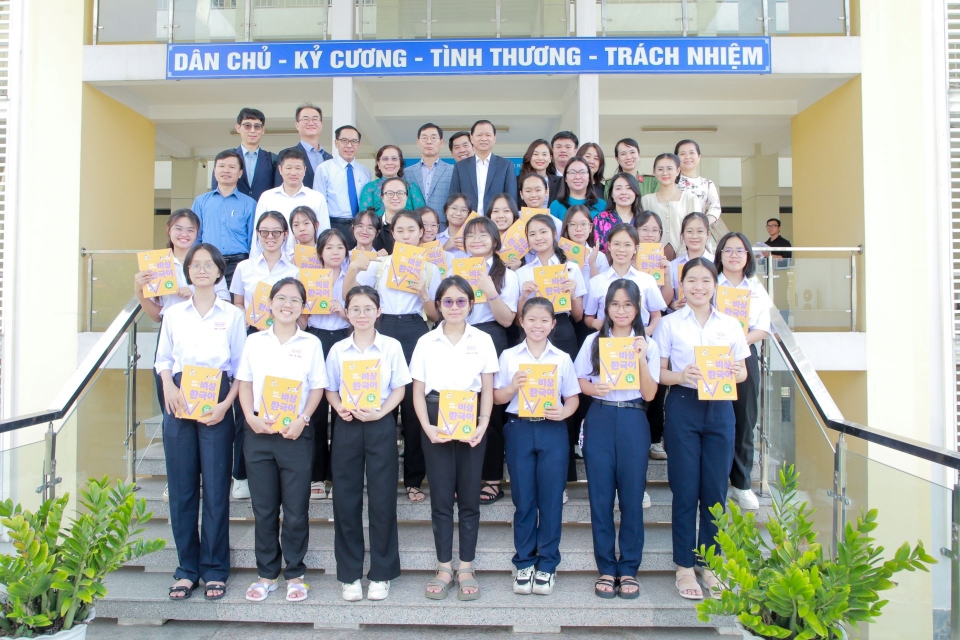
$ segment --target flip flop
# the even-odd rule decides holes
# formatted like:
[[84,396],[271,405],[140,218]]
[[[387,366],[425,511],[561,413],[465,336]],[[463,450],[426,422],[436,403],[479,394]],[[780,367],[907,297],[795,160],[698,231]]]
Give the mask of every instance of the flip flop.
[[[619,581],[620,582],[617,594],[621,599],[638,599],[640,594],[639,588],[639,584],[635,577],[621,577]],[[631,586],[636,587],[636,590],[631,592],[622,591],[624,586]]]
[[[190,598],[193,592],[197,587],[199,583],[195,582],[189,586],[172,586],[169,588],[168,595],[170,600],[185,600]],[[179,593],[183,593],[185,595],[173,597],[174,595]]]
[[[204,598],[207,600],[218,600],[223,598],[226,593],[226,586],[225,582],[214,581],[210,582],[206,582],[204,586]],[[219,595],[210,595],[210,591],[220,591]]]
[[[598,578],[595,582],[595,595],[604,599],[613,599],[617,597],[617,589],[615,580],[604,578]],[[611,587],[611,591],[606,591],[599,588],[601,586],[607,586]]]
[[408,499],[412,502],[417,503],[425,501],[425,494],[417,487],[407,487],[406,490],[408,495]]

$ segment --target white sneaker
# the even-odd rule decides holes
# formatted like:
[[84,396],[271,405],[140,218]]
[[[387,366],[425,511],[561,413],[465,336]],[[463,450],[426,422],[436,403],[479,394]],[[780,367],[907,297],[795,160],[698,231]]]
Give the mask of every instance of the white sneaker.
[[359,579],[351,583],[341,583],[342,593],[343,600],[353,602],[362,600],[363,596],[361,582]]
[[371,581],[369,585],[367,599],[370,600],[383,600],[388,597],[390,589],[390,581]]
[[526,568],[518,570],[513,586],[513,592],[517,594],[526,595],[532,593],[534,582],[535,566],[531,566]]
[[555,573],[549,573],[541,571],[536,571],[532,592],[538,595],[550,595],[553,590],[555,582]]
[[248,480],[243,480],[235,479],[232,491],[232,499],[250,499],[250,494]]
[[643,497],[642,508],[647,509],[645,508],[650,508],[652,506],[652,502],[650,497],[648,493],[645,491]]
[[162,500],[165,502],[169,502],[169,494],[168,485],[165,485],[162,495]]
[[649,458],[656,460],[667,460],[667,454],[661,442],[651,444],[649,451]]
[[566,504],[568,501],[568,495],[567,490],[563,490],[562,504]]
[[737,501],[737,502],[742,509],[749,510],[759,510],[759,503],[758,499],[751,489],[741,490],[731,487],[731,498]]

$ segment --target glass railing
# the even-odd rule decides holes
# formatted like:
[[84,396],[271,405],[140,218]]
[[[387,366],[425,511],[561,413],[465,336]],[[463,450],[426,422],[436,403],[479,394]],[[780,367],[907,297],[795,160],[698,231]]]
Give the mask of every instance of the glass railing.
[[401,2],[373,2],[362,0],[358,4],[356,35],[360,39],[489,38],[508,37],[517,38],[534,37],[564,37],[573,34],[573,2],[566,0],[407,0]]
[[133,278],[139,269],[136,255],[140,250],[92,250],[81,247],[81,256],[84,261],[84,272],[83,300],[81,304],[81,330],[89,332],[94,331],[102,331],[108,327],[118,313],[130,299],[130,295],[135,293]]

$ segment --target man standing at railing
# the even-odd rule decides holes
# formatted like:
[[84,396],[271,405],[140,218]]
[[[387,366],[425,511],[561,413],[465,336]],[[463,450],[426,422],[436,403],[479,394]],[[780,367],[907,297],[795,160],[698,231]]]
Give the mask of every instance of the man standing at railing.
[[[770,247],[791,247],[792,245],[788,240],[780,235],[781,224],[779,219],[775,218],[770,218],[766,224],[766,229],[770,236],[765,244]],[[790,259],[792,256],[792,252],[786,251],[771,251],[772,255],[776,258],[781,259]]]

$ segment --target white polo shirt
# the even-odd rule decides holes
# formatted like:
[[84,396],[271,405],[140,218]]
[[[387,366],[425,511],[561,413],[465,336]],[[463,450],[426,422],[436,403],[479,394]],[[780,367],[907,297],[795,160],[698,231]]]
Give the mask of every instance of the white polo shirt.
[[[514,314],[517,312],[518,303],[520,291],[518,278],[516,273],[507,267],[505,271],[503,285],[499,294],[500,298]],[[495,318],[488,302],[475,304],[467,319],[468,324],[474,325],[482,323],[495,321]],[[493,262],[493,257],[487,259],[486,263],[488,275]]]
[[[656,329],[653,338],[657,343],[662,357],[669,358],[670,369],[675,372],[682,372],[689,364],[695,364],[694,348],[698,346],[731,346],[734,360],[741,361],[748,357],[750,353],[740,323],[732,317],[721,314],[711,305],[711,313],[704,326],[700,326],[690,305],[685,305],[675,312],[668,315],[661,320]],[[696,385],[685,385],[695,389]]]
[[357,346],[352,335],[338,342],[331,347],[326,361],[327,379],[327,390],[339,392],[342,379],[342,366],[347,361],[380,359],[381,406],[391,392],[412,382],[401,344],[395,339],[377,332],[373,344],[362,350]]
[[[307,323],[309,327],[330,331],[334,331],[350,327],[349,323],[345,318],[333,313],[327,314],[311,314],[307,316]],[[340,302],[341,305],[346,309],[343,291],[343,284],[348,263],[341,264],[339,277],[334,283],[332,290],[332,297]]]
[[281,252],[280,258],[271,271],[262,253],[257,256],[240,262],[237,266],[230,287],[230,293],[243,296],[245,309],[249,309],[259,281],[265,282],[271,285],[286,277],[298,278],[299,270],[290,257]]
[[[444,249],[447,256],[448,264],[452,265],[452,260],[456,258],[467,258],[472,256],[469,253],[455,248],[449,249]],[[447,228],[437,234],[436,238],[440,243],[441,246],[445,246],[450,239],[451,235],[450,234],[449,228]]]
[[[382,313],[390,315],[415,314],[421,313],[423,309],[423,304],[417,293],[402,291],[388,287],[387,283],[392,265],[393,255],[381,257],[379,262],[372,262],[367,269],[358,273],[356,281],[358,285],[370,286],[376,289],[380,295]],[[436,292],[442,279],[438,268],[431,263],[425,263],[424,276],[427,280],[427,290],[430,301],[435,298]]]
[[[594,332],[586,337],[574,363],[574,367],[578,378],[586,380],[594,384],[599,383],[601,379],[599,374],[593,374],[592,353],[593,346],[600,332]],[[656,342],[651,338],[644,338],[647,343],[646,360],[649,371],[653,380],[659,383],[660,377],[660,361],[661,353]],[[600,400],[616,402],[631,401],[642,399],[642,393],[638,390],[613,390],[604,396],[591,396]],[[631,337],[635,337],[635,333],[631,331]]]
[[248,336],[236,376],[238,380],[252,382],[254,410],[259,412],[261,408],[262,391],[267,375],[303,382],[304,386],[301,390],[298,415],[304,414],[309,392],[316,389],[325,389],[328,383],[321,344],[318,338],[297,328],[296,334],[285,343],[281,344],[272,327]]
[[[564,263],[568,278],[573,279],[576,284],[575,290],[573,296],[580,297],[587,295],[587,290],[580,267],[574,261],[568,261]],[[534,252],[531,261],[526,264],[516,271],[521,291],[524,283],[534,280],[534,268],[543,266],[538,256]],[[558,258],[554,255],[548,261],[548,266],[561,264]]]
[[451,390],[480,392],[482,387],[481,373],[496,373],[499,369],[496,351],[492,340],[488,334],[467,324],[463,335],[455,346],[443,333],[444,321],[433,330],[419,338],[410,362],[410,371],[412,378],[425,383],[425,393],[443,390]]
[[243,314],[236,306],[217,297],[210,311],[203,317],[196,308],[192,297],[167,309],[158,339],[158,346],[155,358],[155,369],[158,373],[169,369],[174,375],[182,372],[184,366],[199,366],[219,369],[233,376],[238,369],[246,338],[246,326]]
[[[499,361],[499,371],[495,377],[494,386],[497,390],[508,387],[521,367],[531,364],[557,366],[557,388],[561,398],[568,398],[580,394],[579,382],[572,361],[567,353],[563,352],[548,341],[544,350],[539,358],[533,356],[529,350],[526,339],[518,345],[505,350],[501,355]],[[517,414],[519,410],[519,394],[514,396],[508,404],[506,409],[508,413]]]
[[664,311],[666,305],[659,288],[651,275],[640,271],[631,265],[628,271],[622,278],[614,269],[609,268],[592,278],[589,285],[589,292],[584,303],[584,314],[593,316],[602,321],[605,317],[605,301],[607,293],[611,284],[620,278],[632,281],[637,284],[641,294],[641,315],[644,326],[649,324],[651,312]]
[[[322,231],[331,228],[326,200],[323,194],[306,186],[302,185],[300,190],[292,196],[287,195],[282,185],[263,192],[257,203],[254,224],[265,211],[276,211],[280,213],[289,221],[290,213],[299,206],[306,206],[312,209],[317,217],[318,223],[316,231],[317,238]],[[258,239],[257,232],[255,228],[251,244],[250,258],[257,257],[262,251]],[[294,251],[295,239],[291,230],[288,235],[282,251],[287,255],[292,256]]]
[[[748,325],[748,330],[760,330],[772,335],[773,331],[770,313],[772,302],[766,289],[754,278],[745,278],[736,288],[746,289],[750,291],[750,309]],[[718,279],[718,286],[732,286],[724,274],[720,273]]]
[[[684,254],[675,258],[674,260],[670,261],[669,276],[671,280],[674,292],[678,292],[680,281],[680,274],[684,265],[691,259],[689,254],[684,253]],[[702,257],[707,260],[713,262],[715,259],[715,254],[705,251]]]

